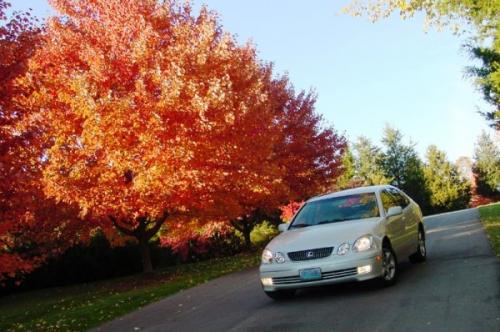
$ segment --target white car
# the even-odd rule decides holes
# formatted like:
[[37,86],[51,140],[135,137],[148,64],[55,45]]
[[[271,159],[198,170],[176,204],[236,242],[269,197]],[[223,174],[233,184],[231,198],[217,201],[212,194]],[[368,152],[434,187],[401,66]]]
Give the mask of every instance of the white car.
[[279,228],[282,233],[271,241],[263,251],[260,269],[260,279],[265,293],[273,299],[281,299],[293,296],[297,288],[322,285],[348,281],[361,281],[378,278],[382,285],[392,285],[396,280],[398,272],[398,261],[408,258],[413,262],[423,262],[426,257],[425,232],[421,210],[413,200],[397,188],[387,185],[356,188],[328,194],[309,199],[295,215],[290,224],[281,224]]

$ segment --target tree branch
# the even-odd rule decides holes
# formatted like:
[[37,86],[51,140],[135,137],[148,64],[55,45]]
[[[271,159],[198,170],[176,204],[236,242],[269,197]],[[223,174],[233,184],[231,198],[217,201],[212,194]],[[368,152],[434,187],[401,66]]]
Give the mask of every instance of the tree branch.
[[155,223],[153,227],[146,231],[146,235],[148,239],[155,235],[159,230],[165,221],[169,216],[169,214],[168,212],[164,212],[163,215],[158,218]]
[[109,218],[112,222],[115,227],[116,228],[121,232],[126,235],[136,237],[136,235],[134,231],[129,229],[124,226],[119,224],[118,220],[113,216],[108,216]]

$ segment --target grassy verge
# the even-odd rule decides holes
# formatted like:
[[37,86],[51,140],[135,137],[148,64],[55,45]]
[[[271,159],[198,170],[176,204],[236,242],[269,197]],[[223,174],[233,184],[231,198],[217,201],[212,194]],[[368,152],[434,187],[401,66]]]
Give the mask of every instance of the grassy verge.
[[492,246],[497,256],[500,256],[500,202],[497,203],[478,207],[479,210],[481,221],[482,222],[490,240]]
[[258,254],[243,254],[235,256],[217,259],[203,262],[181,265],[158,271],[150,275],[139,275],[74,286],[48,289],[7,296],[0,299],[0,331],[44,331],[51,330],[80,331],[95,327],[105,322],[184,289],[194,286],[225,274],[241,270],[258,265],[259,259]]

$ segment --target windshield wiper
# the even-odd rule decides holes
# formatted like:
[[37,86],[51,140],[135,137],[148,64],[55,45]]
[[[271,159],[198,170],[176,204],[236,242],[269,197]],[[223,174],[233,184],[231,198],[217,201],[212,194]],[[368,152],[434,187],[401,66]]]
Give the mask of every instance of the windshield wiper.
[[295,224],[291,225],[291,227],[296,228],[300,228],[312,226],[310,224],[302,223],[298,224]]
[[319,222],[318,224],[324,224],[336,222],[344,221],[347,219],[333,219],[329,220],[324,220]]

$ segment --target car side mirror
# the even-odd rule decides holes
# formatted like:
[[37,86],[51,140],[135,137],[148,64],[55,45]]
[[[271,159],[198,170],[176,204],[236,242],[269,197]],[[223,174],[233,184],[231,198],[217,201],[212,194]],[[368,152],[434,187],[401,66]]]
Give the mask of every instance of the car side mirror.
[[287,231],[287,230],[289,226],[289,224],[285,223],[281,223],[278,227],[279,232],[283,232]]
[[387,213],[387,217],[390,217],[400,215],[403,213],[403,210],[401,206],[392,206],[394,207],[390,207]]

